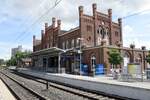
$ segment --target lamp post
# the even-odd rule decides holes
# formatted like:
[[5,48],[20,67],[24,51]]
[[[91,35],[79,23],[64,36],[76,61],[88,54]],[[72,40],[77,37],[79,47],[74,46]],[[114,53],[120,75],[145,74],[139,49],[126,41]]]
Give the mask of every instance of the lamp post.
[[92,63],[91,61],[92,65],[93,77],[95,76],[95,60],[96,60],[95,56],[93,56],[91,57]]
[[81,70],[82,58],[81,60],[82,56],[81,54],[82,54],[81,48],[82,50],[81,46],[82,48],[81,40],[82,42],[83,38],[77,38],[78,41],[80,41],[79,49],[80,49],[78,53],[80,54],[80,64],[79,73],[81,76]]

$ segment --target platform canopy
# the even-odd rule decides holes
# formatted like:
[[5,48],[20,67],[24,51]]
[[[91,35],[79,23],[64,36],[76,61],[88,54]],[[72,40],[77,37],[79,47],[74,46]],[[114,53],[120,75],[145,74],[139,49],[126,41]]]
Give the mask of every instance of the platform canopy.
[[56,47],[52,47],[50,48],[44,49],[37,51],[33,52],[32,55],[38,55],[47,54],[54,53],[52,54],[57,54],[61,52],[67,52],[64,50]]

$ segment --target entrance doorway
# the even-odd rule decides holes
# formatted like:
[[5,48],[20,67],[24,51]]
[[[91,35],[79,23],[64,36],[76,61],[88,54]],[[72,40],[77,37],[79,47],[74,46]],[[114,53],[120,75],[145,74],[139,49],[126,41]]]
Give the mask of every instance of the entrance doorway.
[[43,66],[44,70],[46,70],[47,64],[47,59],[45,58],[43,58]]

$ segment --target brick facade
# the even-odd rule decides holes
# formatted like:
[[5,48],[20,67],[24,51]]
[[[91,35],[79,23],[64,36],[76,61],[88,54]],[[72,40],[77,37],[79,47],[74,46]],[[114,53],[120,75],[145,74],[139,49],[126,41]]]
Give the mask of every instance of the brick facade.
[[[105,67],[107,71],[107,73],[109,73],[110,65],[108,61],[108,52],[110,48],[115,48],[119,49],[121,53],[122,51],[123,56],[127,56],[128,57],[130,62],[140,62],[144,69],[145,68],[147,64],[144,60],[147,54],[147,50],[136,49],[126,48],[122,46],[123,42],[122,37],[122,22],[121,18],[118,18],[118,23],[112,21],[112,9],[108,9],[108,13],[107,14],[103,14],[103,13],[97,11],[97,5],[93,3],[92,8],[93,14],[92,16],[84,14],[84,10],[83,6],[79,6],[79,26],[68,31],[61,30],[61,20],[57,20],[57,27],[56,24],[56,19],[52,17],[52,23],[49,27],[47,22],[46,24],[45,22],[45,30],[41,30],[41,40],[36,40],[35,36],[33,36],[33,52],[46,49],[46,48],[57,47],[63,49],[79,49],[79,45],[81,44],[82,50],[83,51],[82,56],[82,63],[84,63],[88,65],[89,72],[89,76],[92,72],[91,57],[94,56],[96,57],[96,64],[104,64]],[[66,65],[66,68],[70,71],[71,71],[72,61],[73,63],[72,59],[68,60],[70,61],[68,65]],[[80,40],[78,38],[83,39],[79,41]]]

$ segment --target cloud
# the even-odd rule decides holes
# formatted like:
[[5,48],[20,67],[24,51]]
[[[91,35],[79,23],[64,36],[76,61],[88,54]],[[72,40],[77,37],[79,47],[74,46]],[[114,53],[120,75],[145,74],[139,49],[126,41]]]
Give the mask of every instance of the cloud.
[[135,44],[137,48],[141,48],[141,46],[146,46],[149,50],[150,48],[150,44],[149,43],[150,41],[149,40],[150,34],[145,34],[147,33],[143,34],[141,32],[141,34],[136,31],[136,29],[135,29],[129,25],[127,25],[123,27],[123,38],[124,36],[123,42],[124,46],[129,47],[129,46],[131,43]]
[[[3,45],[2,48],[5,53],[1,53],[4,58],[4,54],[8,55],[10,48],[15,47],[21,42],[18,43],[16,42],[12,44],[10,41],[11,39],[15,39],[20,33],[22,37],[19,41],[21,41],[22,45],[25,45],[25,48],[32,48],[32,41],[30,44],[28,39],[25,42],[22,42],[22,38],[29,39],[28,37],[32,37],[33,34],[39,34],[40,37],[40,27],[43,27],[43,23],[47,22],[51,25],[51,17],[55,17],[62,20],[62,29],[68,30],[77,26],[78,26],[79,22],[78,17],[78,6],[83,5],[84,7],[84,13],[91,15],[92,15],[92,3],[97,3],[97,7],[98,11],[102,12],[107,14],[107,9],[112,8],[113,12],[113,20],[115,20],[119,17],[123,17],[138,12],[143,11],[145,11],[139,14],[142,18],[145,14],[150,14],[150,11],[146,9],[150,9],[150,0],[62,0],[55,8],[50,10],[50,8],[54,6],[56,0],[23,0],[25,1],[19,0],[3,0],[5,1],[0,1],[1,10],[0,15],[1,20],[0,21],[0,28],[1,30],[0,37],[7,37],[5,41],[2,40],[5,38],[1,38],[0,45],[4,44]],[[127,45],[134,41],[136,44],[141,45],[148,45],[149,39],[148,41],[147,37],[150,37],[150,35],[144,31],[144,33],[141,33],[143,29],[141,27],[141,32],[136,31],[140,28],[133,26],[132,25],[136,25],[138,22],[139,26],[140,24],[138,20],[137,23],[131,25],[132,22],[132,20],[129,22],[124,22],[123,20],[124,25],[123,26],[124,45]],[[39,17],[44,14],[45,15],[39,20],[36,23],[36,25],[32,25]],[[24,36],[23,32],[25,31],[28,30],[28,31]],[[147,31],[149,27],[149,25],[148,24],[147,27]],[[48,11],[49,10],[50,11],[46,14],[45,13]],[[144,39],[146,39],[146,42],[144,42]],[[147,19],[143,19],[141,20],[145,20]],[[26,44],[29,43],[28,45]],[[9,38],[9,42],[8,41]]]

